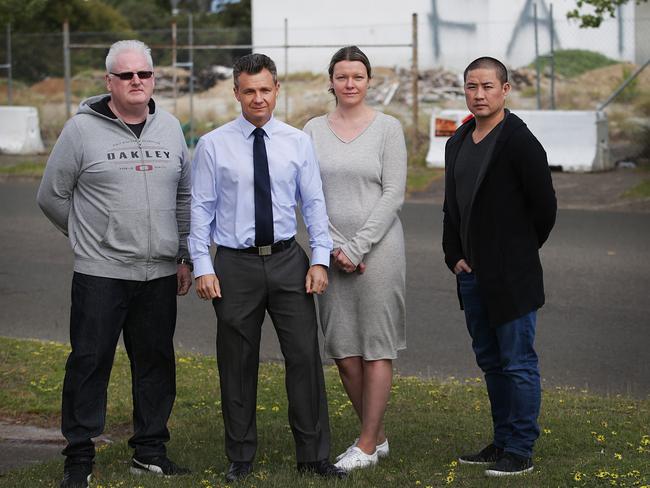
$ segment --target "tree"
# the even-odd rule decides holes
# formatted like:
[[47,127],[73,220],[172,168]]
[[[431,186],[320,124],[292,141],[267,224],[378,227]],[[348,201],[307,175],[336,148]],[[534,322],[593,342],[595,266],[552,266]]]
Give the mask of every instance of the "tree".
[[[633,0],[576,0],[576,8],[567,12],[567,18],[579,19],[581,28],[596,28],[600,26],[606,15],[608,15],[613,18],[618,7],[627,3]],[[585,13],[583,9],[586,5],[591,7],[592,13]],[[648,0],[634,0],[637,5]]]

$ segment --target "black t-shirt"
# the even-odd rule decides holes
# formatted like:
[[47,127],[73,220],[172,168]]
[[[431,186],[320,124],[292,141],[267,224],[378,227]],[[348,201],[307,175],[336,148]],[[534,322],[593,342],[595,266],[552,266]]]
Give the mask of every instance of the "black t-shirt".
[[472,199],[475,189],[479,172],[495,141],[500,128],[503,122],[494,127],[479,143],[474,143],[471,133],[467,134],[463,141],[456,160],[454,170],[454,178],[456,189],[456,198],[460,214],[461,236],[461,242],[465,256],[471,267],[471,251],[468,244],[469,221]]
[[[111,98],[108,96],[101,99],[101,100],[90,105],[91,108],[97,112],[113,119],[119,118],[113,113],[108,104]],[[139,138],[146,122],[146,119],[140,123],[134,124],[125,123],[132,131],[135,135],[135,136]],[[153,100],[150,100],[149,105],[149,113],[153,113],[154,108]]]

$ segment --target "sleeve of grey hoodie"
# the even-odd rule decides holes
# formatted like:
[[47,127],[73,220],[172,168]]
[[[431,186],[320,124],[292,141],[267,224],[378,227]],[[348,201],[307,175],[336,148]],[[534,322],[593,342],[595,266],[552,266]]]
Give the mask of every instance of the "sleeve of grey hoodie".
[[47,217],[64,235],[68,236],[68,221],[74,189],[81,169],[83,154],[83,145],[82,138],[74,119],[69,119],[65,125],[58,139],[49,156],[44,173],[37,195],[37,203]]
[[176,208],[176,214],[179,237],[179,246],[178,257],[189,259],[190,257],[188,249],[188,239],[190,228],[191,183],[191,164],[187,147],[182,131],[179,124],[180,143],[182,148],[181,174],[177,189]]

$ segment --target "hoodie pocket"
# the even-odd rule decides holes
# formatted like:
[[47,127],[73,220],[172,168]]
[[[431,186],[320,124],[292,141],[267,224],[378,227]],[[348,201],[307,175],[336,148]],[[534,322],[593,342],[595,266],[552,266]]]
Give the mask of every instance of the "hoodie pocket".
[[156,260],[172,260],[176,258],[179,247],[179,239],[178,228],[175,209],[170,209],[166,210],[151,210],[151,259]]
[[179,237],[176,219],[176,213],[175,209],[165,210],[155,210],[110,210],[108,226],[102,242],[103,247],[111,250],[114,257],[121,261],[126,260],[174,260],[177,254],[179,245]]
[[109,214],[108,226],[104,237],[101,242],[102,246],[112,251],[107,257],[113,257],[120,261],[127,260],[142,260],[147,258],[148,248],[148,233],[147,212],[144,210],[111,210]]

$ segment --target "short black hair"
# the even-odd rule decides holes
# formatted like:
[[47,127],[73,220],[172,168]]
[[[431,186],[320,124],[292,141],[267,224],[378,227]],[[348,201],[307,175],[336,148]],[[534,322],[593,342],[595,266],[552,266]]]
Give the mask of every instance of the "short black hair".
[[485,56],[476,59],[470,63],[464,71],[463,80],[466,81],[469,71],[477,69],[495,69],[497,76],[502,85],[508,81],[508,72],[506,66],[500,61],[495,58]]
[[266,68],[272,75],[274,84],[277,84],[277,69],[273,60],[269,57],[263,54],[253,53],[241,57],[236,60],[233,66],[233,78],[235,87],[237,88],[240,74],[242,73],[253,74],[257,74]]

